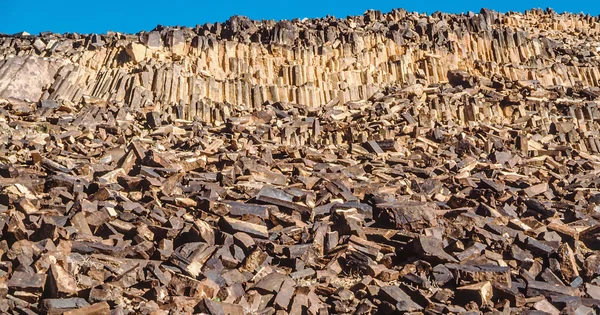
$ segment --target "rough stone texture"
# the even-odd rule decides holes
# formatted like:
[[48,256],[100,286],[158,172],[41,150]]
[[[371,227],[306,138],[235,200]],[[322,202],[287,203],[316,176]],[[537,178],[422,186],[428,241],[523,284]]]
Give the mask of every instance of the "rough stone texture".
[[481,14],[424,16],[398,11],[385,15],[375,12],[343,20],[328,19],[287,22],[255,22],[237,16],[224,23],[184,29],[158,27],[153,32],[138,34],[11,36],[0,40],[3,95],[0,99],[0,314],[319,314],[592,314],[600,312],[600,119],[597,62],[597,18],[540,11],[504,15],[482,10]]
[[55,81],[55,76],[59,70],[67,64],[67,61],[61,58],[53,59],[32,55],[30,56],[12,56],[0,61],[0,96],[7,98],[15,98],[25,100],[38,101],[41,97],[45,88]]
[[[462,69],[471,74],[489,77],[497,75],[513,80],[538,80],[541,84],[573,86],[579,84],[597,86],[599,82],[598,57],[600,24],[597,17],[532,10],[524,14],[514,13],[503,14],[483,9],[479,14],[454,15],[438,13],[431,16],[398,10],[385,14],[373,10],[347,19],[326,18],[297,21],[252,21],[243,17],[233,17],[224,23],[208,24],[190,28],[157,27],[154,31],[130,35],[111,33],[104,35],[51,35],[0,38],[0,56],[5,60],[0,65],[0,97],[67,100],[76,103],[86,96],[127,103],[135,107],[151,104],[158,106],[182,105],[186,119],[200,116],[205,105],[211,113],[223,103],[250,109],[260,109],[264,101],[281,101],[317,107],[338,98],[341,103],[369,98],[380,88],[401,82],[409,84],[420,83],[424,85],[447,81],[449,70]],[[42,62],[39,58],[25,59],[28,55],[52,58],[56,62]],[[32,71],[36,72],[37,81],[31,80]]]

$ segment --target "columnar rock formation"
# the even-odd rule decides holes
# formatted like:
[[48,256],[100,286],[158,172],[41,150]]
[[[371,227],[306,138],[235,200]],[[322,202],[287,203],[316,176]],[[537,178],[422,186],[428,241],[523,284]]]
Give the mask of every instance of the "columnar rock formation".
[[425,16],[398,10],[386,14],[370,11],[359,17],[262,23],[235,16],[226,23],[187,28],[163,28],[140,34],[5,36],[0,41],[0,314],[88,315],[141,314],[277,315],[500,314],[597,314],[600,310],[600,94],[598,66],[599,18],[535,10],[522,14],[503,14],[483,10],[478,14]]
[[429,84],[447,81],[447,71],[461,69],[475,75],[498,76],[512,80],[537,80],[544,86],[599,85],[598,59],[600,24],[597,17],[534,10],[524,13],[500,13],[484,10],[477,14],[455,15],[436,13],[431,16],[395,10],[386,14],[374,11],[345,19],[330,18],[288,21],[252,21],[243,17],[233,17],[225,23],[207,24],[193,28],[158,27],[153,31],[130,35],[111,33],[105,35],[45,34],[38,36],[7,36],[0,39],[0,97],[13,97],[35,101],[42,99],[63,100],[76,103],[87,97],[125,103],[134,108],[153,106],[166,109],[178,105],[181,118],[218,121],[235,109],[260,109],[265,102],[288,102],[314,107],[336,100],[341,102],[367,99],[380,89],[393,84]]

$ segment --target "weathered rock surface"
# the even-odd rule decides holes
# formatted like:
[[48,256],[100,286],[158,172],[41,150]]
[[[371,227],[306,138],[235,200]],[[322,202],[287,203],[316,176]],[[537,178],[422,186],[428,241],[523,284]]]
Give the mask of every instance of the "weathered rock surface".
[[360,17],[283,22],[256,22],[235,16],[226,23],[180,29],[160,27],[144,34],[6,36],[1,38],[0,97],[0,314],[319,314],[593,314],[600,311],[600,117],[597,67],[598,18],[538,11],[521,14],[503,14],[482,10],[480,14],[423,16],[398,10],[388,14],[369,12]]
[[36,55],[30,55],[28,56],[13,56],[0,61],[0,95],[5,98],[15,98],[25,100],[36,101],[41,99],[45,89],[55,82],[56,73],[65,65],[69,62],[61,58],[55,59],[46,58]]
[[[344,19],[330,18],[288,21],[252,21],[243,17],[233,17],[225,23],[208,24],[190,28],[157,27],[154,31],[130,35],[117,33],[85,35],[71,34],[16,37],[6,36],[0,38],[0,97],[13,97],[35,101],[42,99],[66,100],[77,104],[86,96],[130,104],[135,108],[151,105],[168,110],[178,105],[185,119],[199,118],[224,121],[221,102],[240,109],[260,110],[264,101],[289,102],[314,107],[336,100],[342,102],[367,99],[382,88],[399,82],[425,85],[448,82],[450,70],[462,70],[471,75],[481,75],[491,78],[496,75],[513,80],[536,80],[545,85],[575,86],[579,84],[594,86],[599,84],[598,56],[600,24],[597,17],[533,10],[523,14],[515,13],[503,14],[483,9],[479,14],[454,15],[438,13],[431,16],[396,10],[385,14],[375,11]],[[37,81],[31,78],[32,69],[35,69]],[[462,85],[468,87],[472,82],[465,81]],[[450,80],[463,80],[452,75]]]

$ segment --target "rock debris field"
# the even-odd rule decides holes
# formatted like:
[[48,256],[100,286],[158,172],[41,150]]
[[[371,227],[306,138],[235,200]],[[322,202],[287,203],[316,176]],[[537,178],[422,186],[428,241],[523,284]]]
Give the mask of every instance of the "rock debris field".
[[224,22],[188,28],[162,27],[137,34],[21,34],[0,36],[0,314],[212,314],[308,315],[341,314],[596,314],[600,309],[600,70],[600,18],[532,9],[524,13],[500,13],[483,9],[479,13],[426,15],[397,10],[387,13],[368,11],[362,16],[285,21],[254,21],[238,16]]

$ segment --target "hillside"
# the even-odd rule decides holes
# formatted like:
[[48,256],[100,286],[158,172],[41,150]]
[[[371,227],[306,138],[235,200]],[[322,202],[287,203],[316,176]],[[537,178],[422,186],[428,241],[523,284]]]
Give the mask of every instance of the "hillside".
[[0,314],[212,314],[310,315],[337,314],[595,314],[600,311],[600,108],[600,18],[535,10],[520,13],[500,13],[484,9],[479,13],[426,15],[397,10],[387,13],[368,11],[362,16],[281,21],[254,21],[238,16],[227,21],[188,28],[157,26],[153,31],[137,33],[0,35]]

